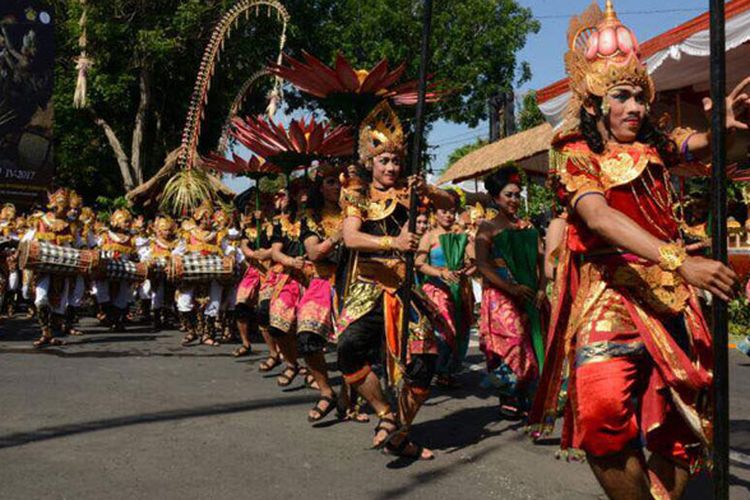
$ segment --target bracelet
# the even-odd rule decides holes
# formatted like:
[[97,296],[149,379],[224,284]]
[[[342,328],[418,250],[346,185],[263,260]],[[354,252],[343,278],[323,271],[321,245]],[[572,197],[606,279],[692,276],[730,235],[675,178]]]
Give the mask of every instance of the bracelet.
[[674,243],[669,243],[659,247],[659,267],[666,271],[675,271],[683,264],[687,257],[687,252],[684,246]]
[[378,245],[381,249],[386,250],[391,250],[393,247],[393,238],[389,236],[385,236],[378,239]]

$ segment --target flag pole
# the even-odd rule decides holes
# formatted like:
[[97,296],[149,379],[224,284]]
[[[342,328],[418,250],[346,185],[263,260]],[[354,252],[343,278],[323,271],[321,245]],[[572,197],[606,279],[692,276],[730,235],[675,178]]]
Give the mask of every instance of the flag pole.
[[[725,20],[724,0],[710,0],[710,93],[713,104],[711,122],[712,162],[711,194],[713,222],[712,227],[712,254],[714,259],[727,263],[727,233],[726,229],[727,207],[726,168],[726,99]],[[729,498],[729,423],[728,358],[728,314],[727,303],[714,298],[712,305],[713,350],[714,356],[713,473],[714,499],[725,500]]]
[[[416,107],[415,126],[413,145],[409,174],[418,176],[421,172],[421,152],[424,129],[424,116],[427,78],[430,54],[430,46],[432,15],[432,0],[423,0],[423,16],[420,63],[418,86],[418,98]],[[415,257],[413,252],[407,252],[406,257],[406,273],[402,295],[403,311],[401,329],[401,365],[406,366],[409,332],[410,308],[415,267],[414,263]],[[409,218],[408,228],[411,233],[416,232],[416,223],[418,199],[416,191],[411,188],[410,193]]]

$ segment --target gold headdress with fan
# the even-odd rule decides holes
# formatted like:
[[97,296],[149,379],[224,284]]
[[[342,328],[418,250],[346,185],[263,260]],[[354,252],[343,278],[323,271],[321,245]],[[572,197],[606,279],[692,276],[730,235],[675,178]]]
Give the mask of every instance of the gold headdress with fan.
[[10,203],[4,203],[0,212],[0,220],[10,221],[16,217],[16,208],[14,204]]
[[645,65],[641,60],[639,45],[633,32],[618,19],[611,0],[607,0],[604,13],[595,2],[582,14],[571,19],[568,31],[568,43],[569,49],[565,57],[565,64],[573,94],[567,112],[565,129],[569,130],[576,127],[581,106],[589,96],[604,97],[609,89],[617,85],[626,83],[642,87],[649,102],[653,101],[655,94],[654,84]]
[[132,221],[132,216],[130,212],[126,209],[121,208],[114,211],[110,218],[110,226],[114,228],[123,228]]
[[387,101],[383,101],[366,117],[362,124],[359,137],[359,153],[360,161],[364,162],[371,159],[380,154],[387,152],[403,154],[405,145],[404,133],[399,119]]
[[197,207],[193,213],[193,218],[195,221],[199,221],[208,214],[212,213],[214,209],[213,205],[210,200],[204,198],[204,201]]
[[71,209],[81,209],[83,205],[83,199],[78,193],[73,190],[71,190],[69,194],[69,205]]
[[49,194],[48,208],[65,208],[69,206],[69,194],[67,189],[64,188],[60,188],[53,193]]
[[176,226],[175,221],[171,218],[167,216],[158,217],[155,222],[154,226],[156,231],[161,232],[173,232]]

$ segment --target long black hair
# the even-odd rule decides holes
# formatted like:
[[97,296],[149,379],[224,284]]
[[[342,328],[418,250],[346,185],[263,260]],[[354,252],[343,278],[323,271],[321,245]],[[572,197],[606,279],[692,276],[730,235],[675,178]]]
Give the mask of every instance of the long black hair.
[[[664,132],[657,127],[647,115],[637,135],[636,140],[642,143],[647,144],[655,148],[667,166],[675,165],[680,162],[678,148],[674,141]],[[604,140],[597,127],[599,120],[605,117],[602,112],[602,98],[597,96],[590,97],[596,114],[590,114],[582,105],[579,113],[580,129],[583,136],[592,152],[602,154],[605,149]]]

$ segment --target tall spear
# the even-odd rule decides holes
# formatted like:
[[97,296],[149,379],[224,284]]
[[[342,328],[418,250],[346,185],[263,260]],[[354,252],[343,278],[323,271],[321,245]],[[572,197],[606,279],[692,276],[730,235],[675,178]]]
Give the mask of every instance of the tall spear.
[[[414,139],[409,174],[414,175],[419,175],[421,171],[421,151],[424,129],[424,116],[431,33],[432,11],[432,0],[424,0],[423,9],[423,23],[421,47],[421,55],[419,72],[418,95],[416,110]],[[406,273],[404,286],[402,293],[403,312],[401,334],[401,365],[406,366],[409,334],[410,308],[414,275],[414,253],[409,251],[406,255]],[[411,188],[410,193],[409,218],[408,229],[413,234],[416,230],[417,205],[418,201],[416,191]]]
[[[711,122],[712,144],[712,174],[711,183],[713,224],[712,231],[712,244],[713,258],[727,263],[727,240],[726,225],[727,209],[725,133],[726,113],[725,89],[726,81],[725,38],[725,19],[724,0],[710,0],[710,91],[713,104]],[[729,498],[729,403],[728,380],[728,343],[727,304],[720,300],[714,300],[712,304],[713,349],[714,357],[714,398],[713,469],[714,499],[725,500]]]

